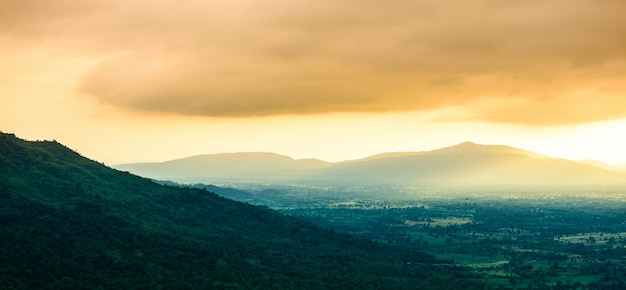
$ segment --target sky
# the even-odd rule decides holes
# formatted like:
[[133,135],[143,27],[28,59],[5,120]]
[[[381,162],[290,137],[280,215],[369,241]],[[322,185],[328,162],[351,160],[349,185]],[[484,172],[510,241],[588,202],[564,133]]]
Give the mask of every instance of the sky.
[[297,158],[317,158],[328,161],[350,160],[390,151],[419,151],[435,149],[467,141],[484,144],[504,144],[560,158],[578,160],[593,159],[612,164],[626,164],[626,16],[626,0],[465,0],[376,1],[366,0],[263,0],[198,1],[194,0],[90,0],[3,0],[0,6],[0,130],[31,140],[56,140],[88,157],[109,164],[167,160],[199,154],[258,151],[275,152]]

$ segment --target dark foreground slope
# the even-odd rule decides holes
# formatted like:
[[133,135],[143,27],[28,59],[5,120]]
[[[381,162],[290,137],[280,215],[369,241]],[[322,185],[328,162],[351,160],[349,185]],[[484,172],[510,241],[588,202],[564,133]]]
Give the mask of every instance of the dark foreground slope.
[[471,288],[478,285],[462,270],[446,265],[438,265],[433,257],[406,249],[385,246],[320,229],[310,224],[267,209],[230,201],[203,190],[162,186],[145,179],[111,169],[82,157],[56,142],[27,142],[9,134],[0,134],[0,289],[130,289],[185,289],[230,288],[234,289],[303,288],[387,288],[391,289],[412,288]]

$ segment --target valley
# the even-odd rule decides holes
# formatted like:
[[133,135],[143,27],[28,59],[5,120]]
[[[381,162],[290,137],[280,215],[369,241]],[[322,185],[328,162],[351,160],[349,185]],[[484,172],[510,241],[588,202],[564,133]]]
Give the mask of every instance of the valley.
[[[332,163],[308,160],[308,168],[302,167],[303,161],[270,154],[244,153],[200,156],[160,163],[122,165],[117,168],[154,178],[167,178],[190,186],[215,192],[225,197],[256,205],[265,206],[336,232],[368,239],[377,243],[396,246],[430,254],[438,259],[469,270],[489,287],[511,289],[622,289],[626,279],[626,174],[591,161],[577,162],[555,158],[511,147],[498,145],[483,145],[466,142],[454,146],[423,152],[384,153],[357,160]],[[230,159],[231,166],[227,167],[228,178],[220,174],[219,166]],[[242,160],[251,156],[249,167]]]
[[69,0],[55,1],[1,0],[0,13],[0,290],[117,289],[184,289],[281,290],[285,289],[554,290],[626,290],[626,15],[626,1],[520,1],[504,0],[452,1],[422,0],[418,1],[248,0],[227,1]]
[[622,289],[626,280],[626,197],[623,189],[616,187],[556,187],[549,190],[536,188],[455,188],[441,189],[410,187],[367,187],[279,186],[240,184],[239,187],[250,191],[247,202],[269,206],[286,214],[304,219],[324,228],[365,238],[381,243],[406,247],[425,252],[456,265],[469,268],[491,287],[511,289]]
[[[245,183],[224,177],[219,183],[215,176],[205,185],[201,171],[187,183],[144,178],[112,169],[84,157],[54,141],[26,141],[4,132],[0,137],[0,213],[1,239],[0,256],[5,261],[0,269],[0,286],[8,289],[113,288],[136,289],[172,288],[211,289],[343,289],[356,287],[378,289],[623,289],[626,285],[626,188],[619,181],[600,184],[526,184],[497,182],[481,185],[473,183],[390,183],[388,178],[361,183],[337,178],[318,181],[304,175],[290,182],[279,179],[250,179]],[[493,160],[517,150],[506,147],[483,147],[472,144],[463,144],[443,151],[467,162],[450,161],[450,168],[472,168],[479,156]],[[526,165],[535,163],[530,158],[541,158],[541,164],[557,164],[554,174],[568,177],[556,169],[573,168],[574,173],[598,173],[599,177],[618,178],[621,174],[567,161],[546,162],[545,157],[522,153]],[[331,165],[315,161],[295,162],[315,171],[351,167],[353,172],[367,172],[373,168],[369,162],[384,160],[387,165],[376,170],[387,170],[393,163],[385,155],[366,159],[364,168],[353,164]],[[276,155],[255,154],[257,176],[294,169],[294,160],[278,156],[284,166],[275,170]],[[420,157],[397,168],[425,168]],[[229,174],[235,174],[245,167],[245,158],[231,165]],[[429,176],[439,178],[446,172],[442,168]],[[415,156],[441,154],[435,153],[410,153]]]

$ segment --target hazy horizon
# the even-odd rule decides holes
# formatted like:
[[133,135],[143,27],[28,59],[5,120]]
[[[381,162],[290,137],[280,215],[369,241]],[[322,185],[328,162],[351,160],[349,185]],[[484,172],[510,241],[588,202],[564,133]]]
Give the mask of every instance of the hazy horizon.
[[556,157],[526,149],[512,146],[505,144],[483,144],[470,141],[463,141],[463,142],[426,150],[402,151],[392,151],[380,152],[373,154],[350,159],[330,160],[326,160],[314,157],[307,157],[299,158],[278,152],[264,151],[235,151],[225,152],[205,153],[183,156],[175,158],[163,160],[146,160],[134,162],[115,164],[110,165],[118,165],[140,163],[158,163],[190,158],[204,156],[247,154],[274,154],[290,158],[294,160],[317,160],[328,163],[339,163],[347,161],[352,161],[364,159],[384,154],[405,153],[417,153],[433,151],[461,145],[465,143],[488,146],[504,146],[522,150],[541,155],[543,155],[548,158],[561,159],[569,160],[581,163],[592,162],[599,162],[614,167],[614,169],[620,169],[620,166],[626,165],[626,163],[622,164],[611,164],[600,160],[590,159],[572,159]]
[[385,152],[432,150],[468,141],[481,144],[501,144],[569,160],[597,160],[615,166],[626,162],[626,87],[626,29],[626,2],[617,0],[597,2],[575,1],[467,1],[451,3],[431,0],[382,2],[370,1],[208,1],[88,1],[70,0],[46,2],[7,0],[0,9],[0,70],[0,130],[31,140],[54,139],[91,158],[110,164],[168,160],[196,155],[229,152],[274,152],[298,159],[313,158],[328,161],[352,160]]

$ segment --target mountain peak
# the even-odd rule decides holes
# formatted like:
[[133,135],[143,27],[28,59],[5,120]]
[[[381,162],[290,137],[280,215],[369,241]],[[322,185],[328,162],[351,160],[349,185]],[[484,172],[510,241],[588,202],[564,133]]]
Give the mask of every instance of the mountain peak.
[[484,149],[496,146],[502,146],[500,145],[490,145],[480,144],[469,141],[466,141],[452,146],[441,148],[442,149],[449,149],[456,148],[454,149],[472,150],[480,148]]
[[469,155],[486,154],[517,154],[535,158],[550,158],[544,155],[529,151],[509,146],[503,145],[491,145],[474,143],[469,141],[465,141],[456,145],[435,150],[426,152],[426,153],[437,154],[465,154]]
[[516,149],[514,148],[502,145],[487,145],[474,143],[469,141],[465,141],[456,145],[430,151],[427,152],[432,153],[453,153],[457,154],[462,153],[472,154],[481,153],[487,153],[491,152],[500,151],[505,148]]

